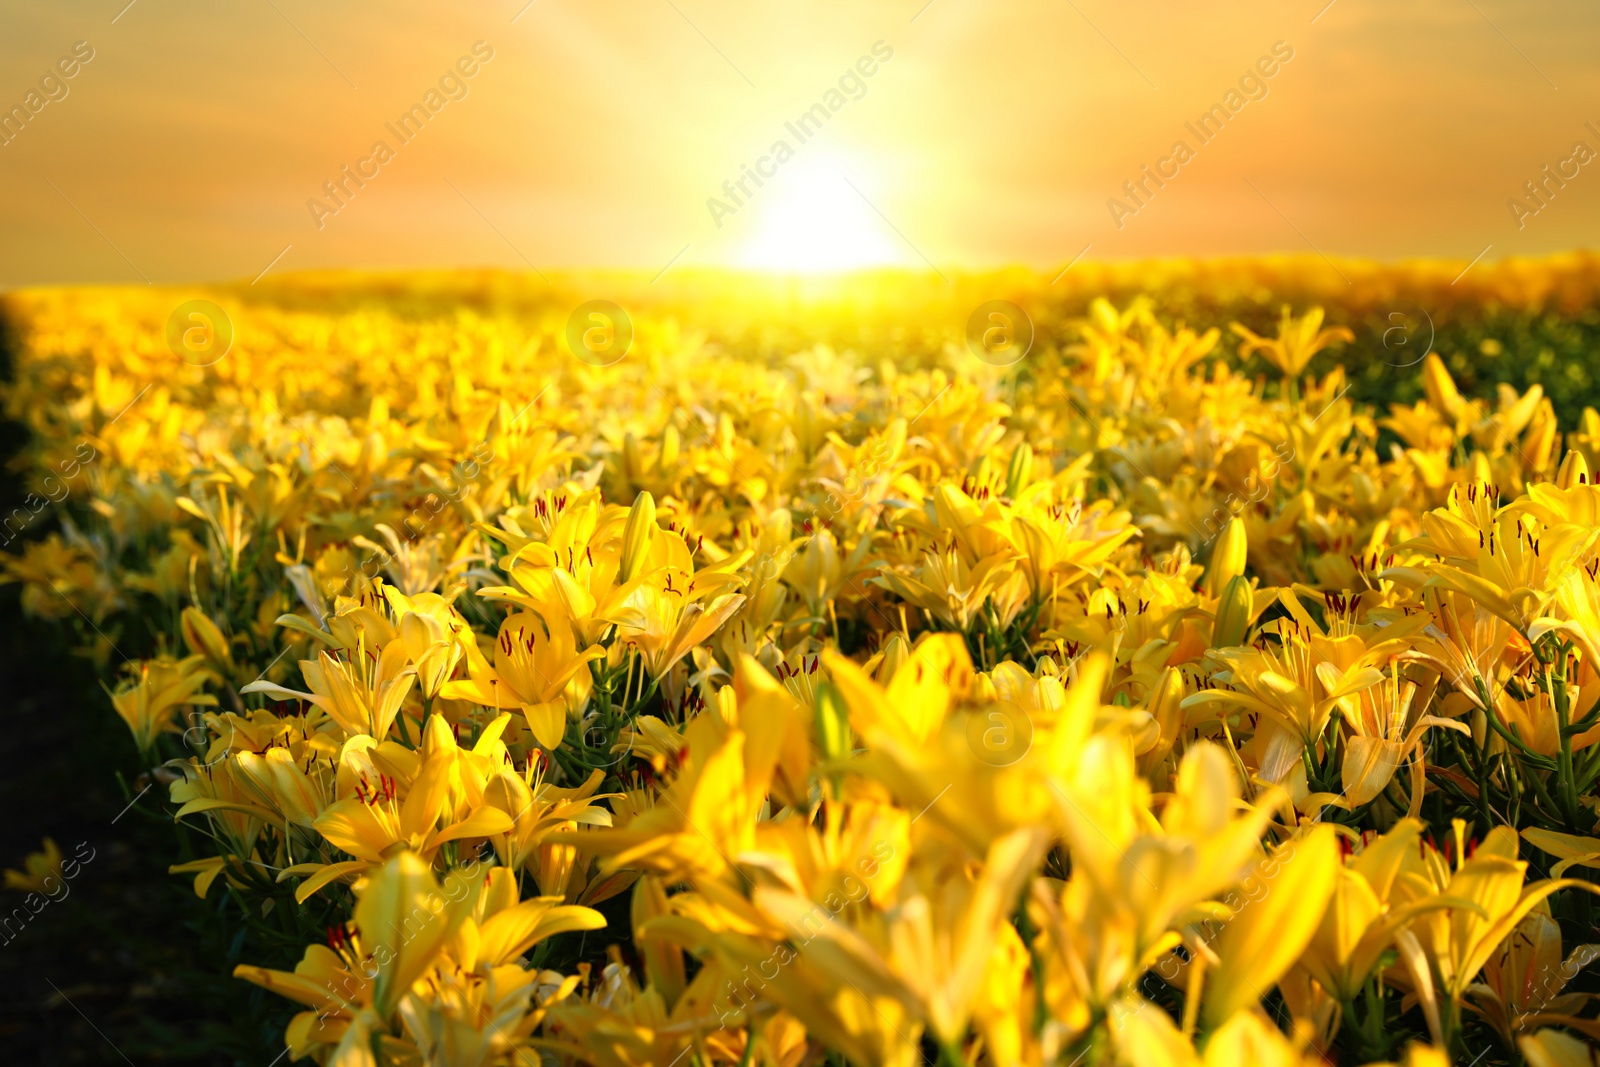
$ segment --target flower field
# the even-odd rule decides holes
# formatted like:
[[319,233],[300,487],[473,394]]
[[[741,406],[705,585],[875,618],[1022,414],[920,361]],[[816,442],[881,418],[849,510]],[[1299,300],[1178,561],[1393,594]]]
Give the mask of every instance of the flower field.
[[[1600,259],[1572,258],[1459,267],[1287,261],[1079,268],[1062,281],[1020,272],[933,279],[890,274],[812,282],[565,275],[550,285],[497,274],[299,275],[253,287],[30,290],[3,298],[16,349],[4,410],[29,433],[15,463],[31,492],[7,517],[0,566],[29,627],[48,626],[102,685],[98,701],[65,710],[77,730],[116,734],[145,772],[126,792],[171,824],[170,876],[193,886],[193,908],[236,932],[238,962],[205,961],[285,1008],[279,1052],[329,1065],[876,1065],[1590,1064],[1600,1032],[1600,457]],[[75,861],[53,842],[7,860],[10,894],[49,894]],[[602,296],[626,309],[631,344],[598,359],[572,309]],[[970,313],[999,299],[1026,311],[1031,345],[971,344]]]

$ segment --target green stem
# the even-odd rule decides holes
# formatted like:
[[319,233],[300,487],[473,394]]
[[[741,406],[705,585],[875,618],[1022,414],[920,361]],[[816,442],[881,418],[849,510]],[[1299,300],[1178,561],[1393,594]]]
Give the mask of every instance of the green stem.
[[629,711],[630,718],[636,716],[640,708],[644,707],[655,694],[659,684],[659,678],[652,678],[648,686],[634,703]]
[[1559,726],[1560,752],[1558,759],[1558,784],[1567,829],[1574,833],[1578,832],[1577,814],[1578,800],[1575,784],[1576,780],[1573,762],[1572,736],[1568,729],[1570,722],[1570,696],[1567,691],[1564,674],[1555,676],[1551,688]]
[[1552,770],[1555,766],[1554,762],[1547,757],[1533,751],[1514,734],[1508,728],[1500,719],[1484,682],[1481,678],[1475,678],[1475,682],[1481,701],[1485,706],[1486,719],[1491,728],[1535,766],[1547,770]]
[[946,1064],[950,1067],[970,1067],[970,1063],[961,1049],[958,1041],[952,1042],[939,1042],[942,1064]]

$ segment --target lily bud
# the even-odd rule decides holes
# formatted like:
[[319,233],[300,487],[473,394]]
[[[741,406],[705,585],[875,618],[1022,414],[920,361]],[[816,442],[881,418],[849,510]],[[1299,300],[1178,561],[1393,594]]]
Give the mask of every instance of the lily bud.
[[1006,496],[1014,501],[1023,489],[1030,485],[1034,456],[1032,447],[1024,443],[1019,445],[1012,455],[1007,474]]
[[1543,404],[1532,420],[1524,436],[1520,449],[1520,453],[1532,471],[1543,471],[1549,468],[1556,441],[1557,425],[1553,411]]
[[[1250,877],[1265,893],[1252,902],[1227,924],[1212,946],[1220,961],[1207,976],[1200,1016],[1207,1027],[1217,1027],[1237,1013],[1258,1004],[1262,987],[1279,980],[1302,954],[1317,931],[1317,923],[1306,916],[1320,916],[1330,900],[1342,866],[1332,824],[1318,825],[1277,849],[1272,856],[1259,862]],[[1228,771],[1214,748],[1199,746],[1189,752],[1206,752],[1211,780]],[[1197,761],[1186,759],[1179,776],[1194,782],[1202,771]]]
[[452,639],[452,634],[438,618],[413,610],[402,615],[398,629],[398,635],[415,667],[418,684],[425,699],[433,699],[449,679],[464,652],[460,642]]
[[1253,606],[1253,591],[1244,575],[1236,575],[1229,581],[1218,604],[1212,642],[1213,648],[1227,648],[1241,645],[1248,627]]
[[669,425],[664,431],[658,461],[658,469],[664,474],[670,473],[677,463],[680,453],[681,440],[677,427]]
[[874,679],[880,686],[887,686],[901,667],[906,663],[910,656],[910,650],[905,640],[900,633],[894,632],[886,640],[881,651],[881,658],[874,673]]
[[1155,750],[1155,759],[1163,758],[1171,749],[1183,726],[1184,719],[1181,703],[1186,694],[1186,687],[1181,671],[1175,667],[1166,667],[1148,696],[1147,709],[1159,730],[1159,738]]
[[[371,1009],[364,1009],[351,1026],[369,1027],[374,1034],[383,1028],[401,1000],[428,969],[435,956],[449,944],[476,904],[477,893],[463,893],[459,902],[446,897],[427,862],[413,852],[401,851],[369,875],[365,890],[359,895],[353,918],[357,929],[380,944],[374,931],[400,931],[402,923],[416,915],[427,916],[417,936],[401,943],[398,937],[392,939],[397,944],[376,967]],[[443,716],[435,716],[432,722],[443,723]],[[368,1042],[364,1041],[353,1046],[360,1050]]]
[[811,460],[822,445],[825,431],[825,424],[813,395],[807,394],[800,398],[796,408],[793,424],[793,429],[807,460]]
[[1559,469],[1555,480],[1559,488],[1568,489],[1581,484],[1592,484],[1592,480],[1587,462],[1582,453],[1576,449],[1569,449]]
[[231,674],[233,665],[229,643],[213,621],[196,607],[190,606],[182,612],[180,623],[183,638],[191,653],[203,656],[212,666]]
[[618,574],[618,583],[625,583],[637,576],[645,561],[656,526],[656,509],[652,495],[646,491],[638,494],[630,510],[624,533],[622,554]]
[[1422,375],[1424,387],[1430,403],[1441,412],[1453,418],[1464,405],[1464,401],[1445,365],[1437,354],[1430,354],[1425,361]]
[[[683,950],[665,938],[650,938],[639,941],[639,955],[650,988],[658,991],[667,1004],[675,1004],[685,989],[687,982]],[[646,874],[635,884],[630,913],[634,929],[642,929],[650,920],[671,914],[668,896],[659,877]]]
[[989,456],[983,455],[969,469],[973,479],[974,491],[979,487],[988,485],[992,483],[993,465]]
[[836,760],[846,758],[853,749],[847,708],[841,695],[831,683],[825,683],[817,689],[815,708],[817,738],[826,760]]
[[1494,470],[1485,453],[1480,450],[1473,453],[1471,460],[1472,481],[1487,486],[1493,486],[1498,485]]
[[634,434],[630,432],[624,435],[622,454],[622,463],[623,471],[629,479],[634,480],[638,479],[643,470],[638,441]]
[[1219,596],[1233,578],[1244,573],[1248,552],[1248,539],[1243,521],[1235,516],[1218,537],[1214,546],[1206,577],[1207,591],[1213,597]]

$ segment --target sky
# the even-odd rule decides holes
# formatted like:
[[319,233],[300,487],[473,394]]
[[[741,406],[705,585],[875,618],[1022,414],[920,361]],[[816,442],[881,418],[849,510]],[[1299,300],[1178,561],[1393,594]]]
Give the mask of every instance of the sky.
[[[588,265],[663,271],[680,264],[801,271],[887,265],[946,271],[1017,263],[1054,271],[1080,260],[1289,252],[1382,258],[1494,259],[1600,245],[1600,164],[1574,152],[1579,141],[1600,152],[1600,8],[1580,0],[1150,0],[1137,4],[1097,0],[492,0],[480,3],[313,3],[308,0],[112,0],[45,4],[0,0],[0,121],[0,220],[0,285],[222,281],[314,268],[496,266],[545,272]],[[415,106],[422,126],[396,125]],[[1542,180],[1542,201],[1523,187]]]

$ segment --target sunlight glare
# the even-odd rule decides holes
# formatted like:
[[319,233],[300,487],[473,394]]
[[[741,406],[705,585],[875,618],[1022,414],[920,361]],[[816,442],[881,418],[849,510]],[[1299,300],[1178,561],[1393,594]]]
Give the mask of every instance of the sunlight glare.
[[829,272],[908,263],[901,240],[846,178],[843,169],[826,161],[808,164],[796,163],[767,183],[757,204],[751,233],[736,255],[735,264],[749,269],[803,272]]

